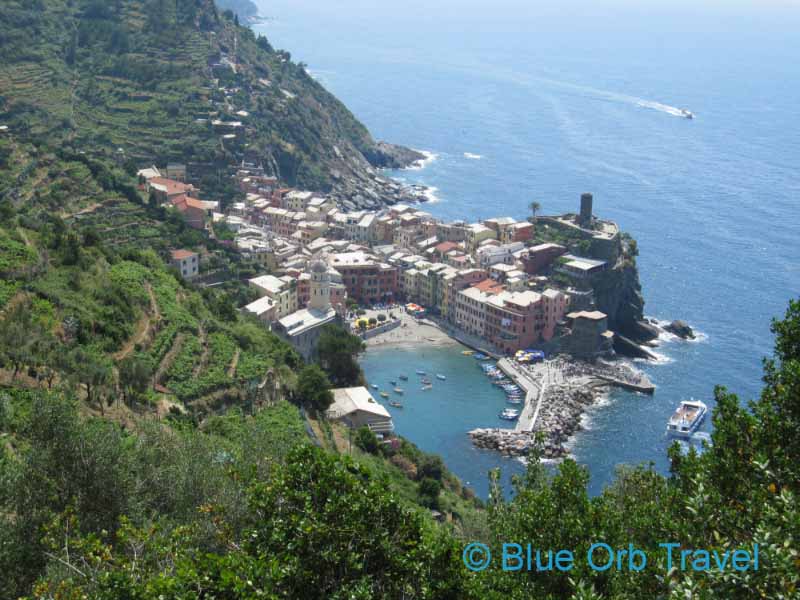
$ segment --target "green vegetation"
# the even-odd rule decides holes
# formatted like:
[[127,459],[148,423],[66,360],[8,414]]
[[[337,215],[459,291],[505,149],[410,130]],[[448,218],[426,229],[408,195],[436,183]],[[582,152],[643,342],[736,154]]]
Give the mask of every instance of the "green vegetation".
[[358,337],[351,334],[338,326],[330,325],[325,327],[320,337],[317,350],[320,364],[327,373],[330,380],[335,387],[349,387],[357,385],[363,385],[364,378],[357,360],[358,355],[365,351],[364,342]]
[[[776,356],[765,363],[765,388],[760,398],[746,407],[722,387],[716,390],[713,444],[701,454],[671,449],[672,472],[667,478],[646,467],[626,467],[599,497],[588,497],[586,470],[567,460],[551,475],[537,460],[515,483],[515,497],[507,501],[496,483],[482,520],[452,503],[453,483],[440,460],[420,453],[409,443],[382,444],[369,431],[354,431],[357,454],[340,457],[308,444],[296,409],[282,403],[246,418],[236,411],[207,419],[200,429],[175,424],[171,430],[143,423],[129,432],[106,420],[78,418],[75,401],[57,394],[14,391],[1,397],[0,422],[7,440],[0,462],[3,514],[15,517],[0,519],[0,557],[5,597],[33,592],[32,597],[97,598],[221,597],[230,598],[647,598],[796,598],[800,573],[794,541],[800,533],[800,515],[797,502],[800,450],[796,435],[800,422],[800,301],[792,303],[784,320],[774,324]],[[649,568],[640,572],[624,570],[593,571],[581,560],[569,572],[507,573],[495,562],[483,573],[469,573],[461,563],[461,548],[478,539],[497,550],[503,541],[530,543],[536,548],[569,548],[579,557],[598,539],[618,549],[632,545],[648,553]],[[720,552],[759,543],[760,570],[665,571],[664,540]],[[415,503],[470,517],[459,526],[434,523]]]

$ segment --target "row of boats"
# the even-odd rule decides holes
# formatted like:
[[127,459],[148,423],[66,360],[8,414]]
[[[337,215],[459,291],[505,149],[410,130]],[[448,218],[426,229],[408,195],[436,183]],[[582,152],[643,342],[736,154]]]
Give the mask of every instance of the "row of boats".
[[[422,370],[417,370],[416,374],[421,376],[422,390],[425,391],[432,389],[433,383],[427,376],[426,372]],[[403,388],[399,387],[397,380],[392,380],[389,382],[393,387],[393,392],[399,395],[403,395],[405,392]],[[402,408],[403,404],[396,400],[388,403],[391,406],[397,408]],[[390,397],[389,393],[385,391],[380,391],[379,393],[382,398],[387,399]],[[442,374],[436,374],[435,377],[439,380],[446,381],[447,377]],[[408,381],[409,379],[407,375],[399,375],[398,379],[402,381]],[[372,384],[371,386],[373,390],[377,391],[380,389],[378,385]]]
[[[506,376],[495,364],[484,364],[479,366],[486,376],[491,380],[492,384],[500,388],[506,394],[506,403],[517,406],[524,404],[525,396],[525,391],[506,377]],[[520,410],[511,408],[505,408],[499,415],[500,419],[512,421],[519,419]]]

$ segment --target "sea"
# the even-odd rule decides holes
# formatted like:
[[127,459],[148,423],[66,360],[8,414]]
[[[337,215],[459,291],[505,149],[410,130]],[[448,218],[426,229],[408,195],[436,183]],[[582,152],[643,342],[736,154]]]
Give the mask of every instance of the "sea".
[[[260,2],[266,22],[255,27],[278,48],[285,48],[364,123],[376,137],[425,151],[430,158],[416,168],[390,173],[403,181],[430,186],[427,210],[437,217],[472,221],[492,216],[527,217],[530,202],[539,201],[543,214],[577,211],[581,192],[593,192],[597,216],[614,220],[638,240],[640,275],[648,316],[664,321],[683,318],[699,332],[698,340],[685,343],[665,334],[656,350],[659,361],[638,364],[659,387],[652,398],[618,391],[588,415],[570,447],[574,459],[589,468],[591,494],[602,492],[620,465],[643,464],[667,473],[665,423],[682,399],[699,398],[713,407],[715,385],[738,393],[743,403],[759,395],[763,359],[772,352],[771,318],[783,315],[790,299],[800,297],[800,76],[800,5],[777,1],[636,2],[624,0],[549,3],[517,0],[379,3],[362,0],[272,0]],[[453,348],[369,351],[362,363],[368,378],[380,383],[417,368],[443,371],[449,378],[429,392],[409,391],[405,409],[394,411],[397,430],[425,450],[440,454],[453,471],[486,498],[489,470],[499,466],[507,478],[525,468],[517,461],[472,448],[466,433],[472,427],[497,426],[502,400],[472,363]],[[682,108],[695,114],[693,121],[682,117]]]

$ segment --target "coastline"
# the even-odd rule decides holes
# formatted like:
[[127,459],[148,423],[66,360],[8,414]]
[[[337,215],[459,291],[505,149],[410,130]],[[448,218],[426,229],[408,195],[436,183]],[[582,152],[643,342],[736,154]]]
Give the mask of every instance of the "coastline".
[[[628,385],[641,386],[645,389],[655,389],[645,375],[624,359],[588,363],[562,354],[545,361],[523,367],[515,363],[510,367],[505,365],[503,371],[515,370],[526,383],[531,390],[521,411],[521,418],[514,429],[494,428],[479,428],[467,432],[476,448],[496,451],[508,458],[518,457],[523,459],[537,452],[546,460],[559,460],[568,456],[576,434],[583,430],[589,412],[607,405],[611,388]],[[403,323],[399,327],[365,340],[366,350],[375,349],[439,347],[467,346],[434,323],[426,319],[418,320],[402,310],[396,310],[395,315]],[[510,363],[509,359],[503,359],[499,364],[506,365]],[[530,418],[536,411],[535,422]]]

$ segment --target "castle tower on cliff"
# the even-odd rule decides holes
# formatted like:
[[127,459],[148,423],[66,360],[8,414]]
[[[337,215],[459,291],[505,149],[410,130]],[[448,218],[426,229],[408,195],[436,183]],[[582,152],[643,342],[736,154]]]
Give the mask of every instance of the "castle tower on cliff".
[[593,195],[590,193],[584,193],[581,195],[580,214],[578,223],[582,228],[591,229],[592,227],[593,203]]
[[331,283],[331,279],[327,264],[321,259],[317,259],[312,262],[310,267],[311,275],[309,309],[314,309],[326,311],[331,307],[330,295]]

